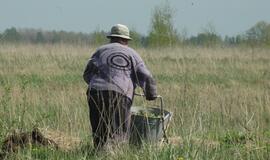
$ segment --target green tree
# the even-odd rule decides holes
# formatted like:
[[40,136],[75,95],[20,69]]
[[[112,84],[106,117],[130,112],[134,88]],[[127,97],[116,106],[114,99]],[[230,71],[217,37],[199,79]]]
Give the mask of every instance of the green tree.
[[58,43],[62,40],[61,39],[59,32],[53,31],[52,34],[52,40],[51,41],[53,44]]
[[130,30],[130,35],[132,39],[130,42],[130,46],[135,47],[142,47],[143,46],[142,41],[143,36],[135,30],[133,29],[134,30]]
[[270,46],[270,24],[267,23],[263,21],[260,21],[252,27],[246,32],[246,37],[248,44],[253,46],[256,45],[266,45]]
[[101,31],[97,30],[93,32],[90,36],[91,38],[90,43],[93,45],[100,45],[104,44],[108,42],[108,40],[106,36],[107,36],[107,33],[105,31]]
[[168,46],[170,47],[176,45],[179,41],[177,30],[174,28],[173,23],[173,10],[169,5],[167,2],[165,5],[157,6],[154,10],[153,15],[151,21],[151,29],[148,37],[147,38],[147,45],[151,47],[161,47]]
[[41,31],[39,31],[38,33],[37,31],[35,42],[38,43],[44,43],[45,41],[45,39]]
[[210,47],[217,46],[217,45],[222,43],[222,41],[221,37],[213,33],[200,33],[196,36],[192,36],[189,40],[188,38],[188,44],[197,45],[201,46]]
[[[207,47],[211,47],[216,46],[222,44],[222,40],[221,36],[219,36],[215,30],[214,26],[212,24],[208,24],[206,28],[204,28],[202,33],[200,33],[196,36],[192,36],[192,37],[188,39],[188,44],[203,46]],[[229,41],[227,36],[226,40]]]
[[6,29],[3,35],[5,36],[1,37],[6,41],[11,42],[17,42],[21,40],[21,35],[17,32],[16,28],[13,27],[9,29]]

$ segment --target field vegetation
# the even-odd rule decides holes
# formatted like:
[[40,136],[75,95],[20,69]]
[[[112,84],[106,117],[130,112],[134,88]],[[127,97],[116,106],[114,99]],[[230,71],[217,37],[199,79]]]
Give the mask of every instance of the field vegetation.
[[[103,153],[93,154],[92,149],[88,111],[85,93],[87,87],[82,78],[82,73],[88,59],[95,49],[94,47],[57,44],[53,45],[49,44],[2,44],[0,48],[0,141],[2,142],[8,133],[15,129],[26,131],[36,126],[60,131],[84,140],[81,146],[75,150],[70,152],[39,146],[29,146],[9,155],[8,159],[180,159],[269,159],[270,155],[270,70],[270,54],[269,49],[257,48],[244,48],[236,47],[227,48],[217,47],[213,48],[195,47],[190,47],[155,49],[147,49],[141,48],[137,49],[156,79],[158,86],[158,92],[165,99],[165,108],[174,114],[168,130],[168,137],[176,137],[182,140],[176,144],[166,144],[162,146],[152,145],[145,145],[141,148],[125,147]],[[144,106],[155,105],[159,102],[147,102],[136,96],[134,104]]]
[[[270,39],[270,23],[260,21],[244,33],[239,35],[221,37],[211,24],[196,36],[187,37],[173,26],[173,9],[167,4],[155,7],[151,21],[151,27],[148,35],[142,35],[134,30],[130,30],[133,41],[129,44],[136,49],[144,60],[157,82],[159,94],[164,98],[166,110],[173,112],[173,117],[167,132],[170,144],[145,144],[139,148],[132,146],[122,146],[112,149],[107,152],[93,152],[89,114],[85,92],[87,87],[82,78],[83,71],[87,61],[98,45],[107,43],[106,35],[108,31],[96,31],[90,34],[59,31],[47,31],[31,29],[17,29],[13,27],[0,34],[0,146],[8,135],[15,131],[28,132],[37,127],[63,133],[82,140],[80,146],[71,151],[65,151],[51,147],[36,145],[29,145],[19,148],[15,153],[2,154],[5,150],[0,148],[0,158],[19,160],[29,159],[105,159],[131,159],[171,159],[175,160],[198,159],[270,159],[270,153],[270,53],[269,49]],[[140,97],[135,97],[134,105],[147,107],[159,105],[159,101],[148,102]],[[135,92],[142,93],[139,88]]]

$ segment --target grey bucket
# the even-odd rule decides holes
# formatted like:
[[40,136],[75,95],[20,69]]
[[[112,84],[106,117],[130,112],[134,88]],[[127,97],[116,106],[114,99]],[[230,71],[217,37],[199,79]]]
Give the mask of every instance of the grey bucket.
[[[163,115],[162,112],[162,108],[150,107],[131,106],[131,118],[130,139],[130,143],[132,144],[139,145],[143,143],[143,142],[150,143],[154,143],[159,141],[163,138],[164,134],[163,129],[166,129],[171,118],[172,114],[172,113],[163,109]],[[140,114],[145,112],[145,115]],[[162,119],[162,114],[164,119],[163,121]]]

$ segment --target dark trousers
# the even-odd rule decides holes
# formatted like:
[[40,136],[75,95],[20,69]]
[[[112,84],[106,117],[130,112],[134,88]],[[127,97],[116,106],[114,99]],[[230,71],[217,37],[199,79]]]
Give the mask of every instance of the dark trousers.
[[94,148],[98,148],[102,147],[109,142],[116,143],[126,141],[129,139],[130,117],[130,109],[133,102],[128,98],[119,93],[112,91],[102,91],[91,89],[91,91],[87,93],[88,95],[88,100],[90,115],[90,121],[92,129]]

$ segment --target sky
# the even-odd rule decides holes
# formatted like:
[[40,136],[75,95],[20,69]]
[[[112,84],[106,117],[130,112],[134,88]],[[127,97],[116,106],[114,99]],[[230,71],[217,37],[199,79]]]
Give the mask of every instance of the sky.
[[213,26],[216,32],[223,36],[227,35],[232,36],[243,33],[258,22],[263,20],[270,23],[270,0],[0,0],[0,33],[6,29],[11,27],[22,28],[31,28],[47,30],[61,30],[79,32],[90,33],[97,30],[109,31],[112,25],[119,23],[124,24],[142,34],[149,33],[151,25],[151,19],[154,8],[168,2],[174,11],[173,22],[175,27],[179,33],[187,33],[187,35],[195,35],[201,32],[209,26]]

